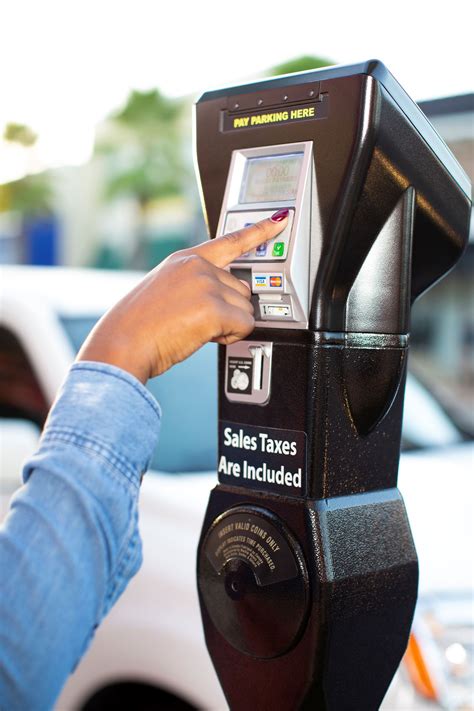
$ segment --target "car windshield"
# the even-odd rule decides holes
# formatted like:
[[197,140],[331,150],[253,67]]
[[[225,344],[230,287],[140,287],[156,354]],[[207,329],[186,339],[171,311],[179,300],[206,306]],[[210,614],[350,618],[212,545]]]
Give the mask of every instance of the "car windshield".
[[[147,387],[162,407],[162,418],[160,440],[151,462],[152,469],[174,473],[208,471],[215,469],[217,458],[217,345],[208,344],[186,360],[160,376],[149,381]],[[450,445],[461,441],[462,437],[456,427],[435,399],[413,376],[408,375],[403,427],[402,450]],[[97,320],[91,317],[61,317],[61,321],[76,352]]]
[[[208,344],[189,358],[158,377],[150,380],[146,386],[160,404],[162,411],[161,428],[159,442],[151,461],[150,469],[176,473],[207,471],[215,470],[217,458],[217,347],[213,344]],[[88,317],[61,317],[61,321],[74,348],[76,353],[98,318]]]

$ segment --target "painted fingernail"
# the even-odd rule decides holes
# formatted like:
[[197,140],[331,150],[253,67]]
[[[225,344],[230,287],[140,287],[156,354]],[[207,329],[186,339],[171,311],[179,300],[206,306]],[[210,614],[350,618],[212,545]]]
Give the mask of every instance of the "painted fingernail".
[[289,210],[288,208],[284,208],[279,210],[272,215],[270,219],[272,221],[277,223],[282,221],[286,218],[287,218],[289,214]]

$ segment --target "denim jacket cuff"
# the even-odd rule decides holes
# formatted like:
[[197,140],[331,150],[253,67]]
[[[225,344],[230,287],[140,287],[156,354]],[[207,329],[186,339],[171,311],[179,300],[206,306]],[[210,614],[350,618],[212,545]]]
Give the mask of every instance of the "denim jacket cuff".
[[[110,464],[127,476],[133,483],[139,484],[141,477],[148,467],[157,442],[160,426],[161,413],[159,405],[146,388],[131,374],[113,365],[89,361],[80,361],[72,366],[49,414],[40,443],[40,451],[48,447],[48,443],[61,441],[74,446],[93,449],[107,458]],[[32,470],[26,467],[23,476],[26,483]]]

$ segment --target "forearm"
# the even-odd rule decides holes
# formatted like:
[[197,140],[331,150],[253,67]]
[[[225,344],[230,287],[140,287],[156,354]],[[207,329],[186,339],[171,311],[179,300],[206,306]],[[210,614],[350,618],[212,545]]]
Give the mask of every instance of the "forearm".
[[147,467],[158,436],[159,414],[155,401],[134,378],[113,367],[85,362],[74,366],[48,419],[38,453],[27,463],[24,473],[26,484],[14,499],[10,513],[0,534],[0,567],[2,580],[0,602],[0,700],[7,709],[49,708],[67,677],[87,647],[95,628],[141,565],[141,548],[137,525],[137,510],[140,479]]

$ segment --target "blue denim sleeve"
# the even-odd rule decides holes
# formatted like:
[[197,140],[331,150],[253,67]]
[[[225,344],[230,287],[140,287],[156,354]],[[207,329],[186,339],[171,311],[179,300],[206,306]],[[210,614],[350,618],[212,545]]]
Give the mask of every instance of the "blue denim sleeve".
[[36,454],[26,463],[23,475],[25,484],[15,496],[5,523],[0,532],[0,708],[10,711],[50,709],[65,681],[85,651],[98,624],[117,599],[141,564],[141,545],[137,523],[137,509],[140,480],[147,468],[158,437],[160,417],[159,407],[144,386],[132,376],[118,368],[101,363],[81,362],[73,366],[50,413]]

